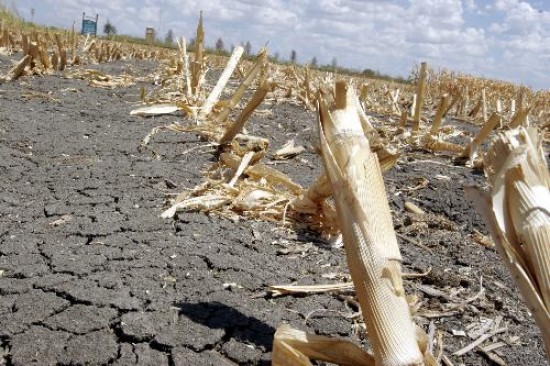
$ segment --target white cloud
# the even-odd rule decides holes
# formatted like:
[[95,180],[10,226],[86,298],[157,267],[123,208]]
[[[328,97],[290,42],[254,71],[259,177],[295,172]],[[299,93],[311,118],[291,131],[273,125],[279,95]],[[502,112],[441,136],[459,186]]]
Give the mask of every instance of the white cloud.
[[250,41],[255,51],[268,40],[271,53],[279,52],[283,58],[288,58],[292,49],[296,49],[299,61],[308,61],[315,55],[320,63],[329,63],[335,55],[340,65],[359,69],[372,68],[388,73],[406,75],[414,63],[422,61],[463,72],[480,73],[521,81],[539,87],[550,88],[549,82],[539,76],[550,75],[548,60],[550,56],[550,11],[538,11],[545,2],[535,3],[529,0],[270,0],[260,2],[253,0],[188,0],[184,2],[179,0],[45,0],[38,2],[31,0],[17,0],[22,13],[27,14],[32,6],[37,9],[35,18],[38,22],[69,27],[75,19],[78,23],[83,11],[100,14],[100,29],[108,17],[121,33],[142,35],[146,26],[155,26],[161,38],[169,28],[178,36],[193,37],[199,12],[203,10],[207,44],[212,45],[221,36],[227,46]]

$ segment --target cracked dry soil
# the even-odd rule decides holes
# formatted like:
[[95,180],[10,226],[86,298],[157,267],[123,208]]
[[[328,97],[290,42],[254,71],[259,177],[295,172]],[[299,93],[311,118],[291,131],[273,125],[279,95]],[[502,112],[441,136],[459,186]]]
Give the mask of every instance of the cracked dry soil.
[[[271,298],[264,293],[267,285],[297,282],[301,284],[327,283],[323,275],[347,273],[343,250],[320,244],[313,234],[290,231],[274,224],[243,219],[238,222],[200,213],[180,213],[178,222],[160,220],[165,196],[202,183],[202,171],[214,162],[211,151],[193,134],[160,133],[151,144],[156,153],[137,151],[141,140],[153,127],[183,119],[179,116],[166,116],[148,119],[133,117],[129,113],[139,99],[139,85],[111,90],[91,88],[82,80],[68,80],[59,75],[23,79],[0,86],[0,365],[269,365],[274,331],[283,321],[310,332],[354,339],[362,343],[353,320],[344,315],[356,312],[342,297],[328,294]],[[424,243],[428,250],[401,240],[406,272],[422,272],[432,266],[429,276],[406,281],[408,293],[416,293],[423,302],[423,309],[439,310],[446,299],[416,290],[418,283],[449,291],[457,288],[464,299],[479,291],[479,278],[483,276],[484,296],[454,316],[433,319],[437,329],[442,331],[447,355],[472,341],[452,334],[469,324],[502,316],[501,324],[508,326],[499,355],[510,365],[546,365],[544,351],[538,332],[494,249],[475,244],[470,237],[473,229],[484,231],[482,222],[462,195],[463,183],[484,181],[465,168],[428,163],[431,155],[417,156],[386,173],[386,183],[397,230]],[[314,128],[314,115],[290,104],[279,104],[270,117],[254,116],[249,126],[249,132],[271,137],[273,150],[292,137],[307,144],[309,129]],[[431,227],[410,231],[411,218],[406,215],[402,205],[409,199],[428,211],[452,220],[457,227]],[[319,159],[310,151],[297,160],[276,166],[304,185],[311,183],[319,171]],[[137,76],[149,75],[157,65],[151,62],[116,62],[96,67],[113,74],[130,72]],[[475,350],[462,357],[451,357],[457,364],[488,365],[493,363]],[[427,189],[407,190],[425,175],[430,181]],[[426,330],[430,320],[417,316],[414,320]],[[0,68],[4,73],[9,63],[6,59],[0,61]],[[452,178],[448,180],[431,179],[438,173]]]

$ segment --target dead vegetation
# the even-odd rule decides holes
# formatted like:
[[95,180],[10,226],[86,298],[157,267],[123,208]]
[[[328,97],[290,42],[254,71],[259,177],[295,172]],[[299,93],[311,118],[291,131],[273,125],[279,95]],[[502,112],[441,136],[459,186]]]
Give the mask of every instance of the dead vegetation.
[[[243,47],[236,47],[229,59],[203,54],[204,31],[201,18],[196,34],[197,48],[192,57],[187,53],[185,39],[179,39],[177,52],[87,38],[76,35],[73,30],[64,34],[35,31],[28,33],[0,25],[0,52],[10,55],[21,53],[21,59],[1,78],[5,83],[27,76],[63,72],[65,77],[86,79],[91,87],[112,88],[131,85],[136,80],[130,75],[114,76],[74,66],[124,59],[154,59],[162,62],[150,90],[141,89],[141,106],[131,111],[133,115],[150,116],[180,112],[187,116],[183,121],[155,128],[142,141],[142,149],[150,148],[154,134],[164,131],[197,134],[214,147],[217,160],[206,173],[203,184],[170,198],[169,207],[160,215],[169,220],[182,211],[204,211],[235,219],[241,216],[277,222],[291,227],[312,230],[336,244],[343,239],[353,286],[348,283],[309,287],[275,285],[269,290],[274,294],[312,293],[322,291],[336,292],[354,288],[360,312],[367,326],[372,350],[367,351],[350,342],[308,334],[284,325],[278,329],[274,339],[273,365],[311,365],[309,358],[347,365],[451,365],[451,359],[443,351],[443,341],[433,324],[425,331],[414,325],[411,314],[428,319],[452,316],[469,307],[485,293],[482,280],[476,294],[466,298],[425,285],[417,285],[418,291],[447,300],[439,312],[425,311],[415,297],[404,292],[397,236],[422,247],[406,234],[436,226],[456,231],[456,225],[447,218],[423,210],[411,203],[406,205],[408,222],[397,234],[394,229],[381,173],[406,160],[408,155],[420,150],[449,157],[455,163],[486,172],[493,194],[480,201],[494,241],[478,232],[471,233],[475,241],[486,246],[496,245],[515,279],[541,330],[548,351],[550,322],[549,236],[548,171],[540,143],[550,141],[550,93],[498,82],[429,69],[424,62],[417,68],[415,86],[344,77],[298,67],[269,64],[267,49],[263,49],[253,61],[241,60]],[[270,107],[277,103],[290,103],[318,113],[318,135],[312,143],[323,158],[324,170],[309,187],[303,187],[288,176],[264,162],[270,142],[269,138],[247,134],[246,127],[252,114],[272,114]],[[486,346],[484,342],[507,330],[497,319],[481,327],[472,324],[469,336],[471,343],[452,355],[461,355],[477,348],[497,364],[502,364],[494,350],[502,346],[498,341]],[[288,160],[298,156],[306,149],[291,140],[275,153],[275,159]],[[205,81],[209,69],[224,66],[224,70],[211,90]],[[450,119],[468,122],[473,131],[463,131],[449,124]],[[423,189],[429,182],[424,178],[405,190]],[[497,136],[488,148],[486,140],[496,132]],[[51,98],[47,95],[25,95],[26,98]]]

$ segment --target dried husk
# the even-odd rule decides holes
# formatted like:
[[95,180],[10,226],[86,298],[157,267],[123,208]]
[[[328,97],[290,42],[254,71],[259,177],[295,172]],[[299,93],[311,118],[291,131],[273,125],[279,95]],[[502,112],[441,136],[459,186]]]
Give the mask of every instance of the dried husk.
[[467,189],[480,213],[484,216],[501,257],[513,276],[540,330],[549,356],[550,355],[550,177],[537,130],[520,128],[501,133],[495,137],[490,148],[485,156],[485,171],[492,188],[489,193]]
[[311,366],[309,359],[315,359],[348,366],[375,366],[374,358],[360,347],[348,341],[306,333],[302,331],[294,329],[287,325],[282,325],[277,330],[274,337],[273,348],[272,366]]
[[146,106],[135,109],[130,112],[130,115],[135,115],[147,117],[148,116],[155,116],[160,115],[171,114],[176,112],[180,109],[177,105],[171,104],[164,104],[160,105],[156,105]]

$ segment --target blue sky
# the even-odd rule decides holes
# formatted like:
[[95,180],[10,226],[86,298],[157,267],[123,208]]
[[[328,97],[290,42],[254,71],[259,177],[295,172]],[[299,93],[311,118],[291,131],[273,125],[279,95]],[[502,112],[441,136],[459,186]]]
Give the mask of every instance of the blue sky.
[[299,62],[308,62],[314,55],[321,64],[329,64],[335,56],[339,65],[359,69],[369,68],[393,75],[407,76],[415,63],[426,60],[430,66],[521,83],[539,89],[550,89],[550,0],[264,0],[215,0],[209,1],[187,0],[4,0],[8,6],[15,6],[23,17],[30,20],[31,8],[35,8],[34,22],[41,24],[70,27],[75,19],[79,27],[83,11],[99,15],[99,30],[108,18],[121,34],[143,35],[146,26],[156,27],[161,37],[170,29],[178,36],[193,37],[199,12],[203,11],[207,45],[213,46],[220,36],[228,48],[232,45],[250,41],[254,52],[267,42],[271,54],[278,53],[282,59],[288,59],[292,49],[296,50]]

